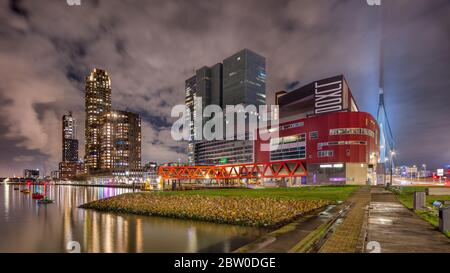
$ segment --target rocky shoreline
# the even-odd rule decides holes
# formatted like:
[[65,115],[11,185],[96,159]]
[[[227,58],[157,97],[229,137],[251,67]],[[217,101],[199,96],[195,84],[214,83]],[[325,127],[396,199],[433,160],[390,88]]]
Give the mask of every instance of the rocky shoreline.
[[214,196],[186,195],[171,195],[147,192],[140,192],[136,193],[129,193],[88,203],[80,206],[80,208],[102,211],[174,218],[205,221],[217,223],[230,224],[257,227],[274,228],[290,222],[305,214],[330,204],[330,201],[322,200],[303,200],[268,198],[232,197]]

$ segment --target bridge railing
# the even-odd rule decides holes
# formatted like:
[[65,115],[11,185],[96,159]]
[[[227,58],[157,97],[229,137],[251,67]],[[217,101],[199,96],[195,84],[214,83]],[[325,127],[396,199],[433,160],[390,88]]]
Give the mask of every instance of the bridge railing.
[[307,171],[302,160],[290,160],[289,161],[285,161],[261,163],[237,164],[229,165],[205,166],[160,166],[158,170],[158,176],[165,180],[171,179],[182,180],[187,180],[191,179],[200,180],[214,179],[218,180],[229,179],[240,179],[277,178],[300,177],[307,175]]

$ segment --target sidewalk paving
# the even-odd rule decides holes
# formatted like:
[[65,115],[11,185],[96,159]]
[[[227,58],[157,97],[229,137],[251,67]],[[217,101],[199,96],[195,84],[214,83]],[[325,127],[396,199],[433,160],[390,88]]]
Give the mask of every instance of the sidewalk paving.
[[[349,253],[372,252],[365,249],[366,244],[379,245],[381,253],[450,253],[450,240],[435,228],[399,202],[393,193],[380,187],[372,187],[366,186],[359,189],[350,196],[343,204],[329,209],[327,213],[322,213],[318,215],[311,215],[298,220],[264,236],[255,242],[234,251],[240,253],[245,252],[249,253],[302,252],[299,248],[312,235],[318,232],[318,236],[312,236],[316,240],[314,244],[319,248],[311,251],[322,253]],[[336,223],[323,236],[319,231],[333,219],[337,219]],[[344,207],[348,209],[341,213]]]
[[364,222],[366,218],[367,211],[366,208],[370,201],[370,187],[363,187],[350,197],[347,201],[352,203],[350,210],[346,215],[342,222],[325,242],[319,250],[319,253],[353,253],[360,252],[363,246],[364,234]]
[[264,236],[254,242],[244,246],[234,251],[236,253],[284,253],[288,252],[311,233],[314,232],[323,225],[330,221],[334,217],[338,214],[342,206],[329,205],[325,210],[320,213],[316,213],[303,217]]
[[410,210],[406,208],[398,201],[393,193],[382,188],[377,188],[373,187],[371,191],[372,200],[369,209],[369,213],[367,235],[367,242],[375,241],[379,243],[381,248],[381,253],[450,253],[450,240],[431,225]]

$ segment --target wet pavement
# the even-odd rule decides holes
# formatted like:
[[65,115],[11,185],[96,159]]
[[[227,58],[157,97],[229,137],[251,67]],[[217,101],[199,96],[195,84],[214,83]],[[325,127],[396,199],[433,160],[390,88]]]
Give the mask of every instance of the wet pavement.
[[450,253],[450,240],[429,223],[422,219],[413,212],[404,207],[396,198],[394,194],[382,188],[371,188],[371,199],[369,210],[367,236],[366,242],[379,247],[375,252],[390,253]]
[[[264,253],[287,252],[307,252],[334,253],[356,253],[360,252],[387,253],[450,253],[450,240],[433,226],[405,207],[398,201],[393,193],[379,187],[361,187],[343,203],[335,207],[331,207],[322,213],[308,216],[296,221],[262,237],[256,241],[237,250],[236,252]],[[320,231],[324,226],[326,230],[324,235]],[[336,223],[329,227],[329,223]]]
[[329,205],[326,209],[319,213],[317,212],[303,217],[279,229],[267,234],[256,241],[235,251],[238,253],[285,253],[290,252],[292,248],[296,246],[296,244],[306,238],[308,235],[328,222],[338,214],[339,214],[344,204],[340,205]]
[[320,253],[354,253],[361,252],[364,246],[365,222],[367,219],[367,207],[370,201],[371,196],[369,187],[362,187],[349,197],[349,199],[345,201],[351,204],[350,210],[342,220],[342,223],[332,232],[319,250]]

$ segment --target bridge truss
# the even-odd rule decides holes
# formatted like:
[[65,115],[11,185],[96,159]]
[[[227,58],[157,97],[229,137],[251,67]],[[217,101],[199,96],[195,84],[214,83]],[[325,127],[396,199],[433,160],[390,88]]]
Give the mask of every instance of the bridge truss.
[[298,160],[262,163],[239,164],[231,165],[207,166],[160,166],[158,170],[158,175],[165,180],[191,180],[204,180],[213,179],[217,180],[236,179],[249,179],[272,178],[278,178],[301,177],[307,175],[307,171],[302,161]]

